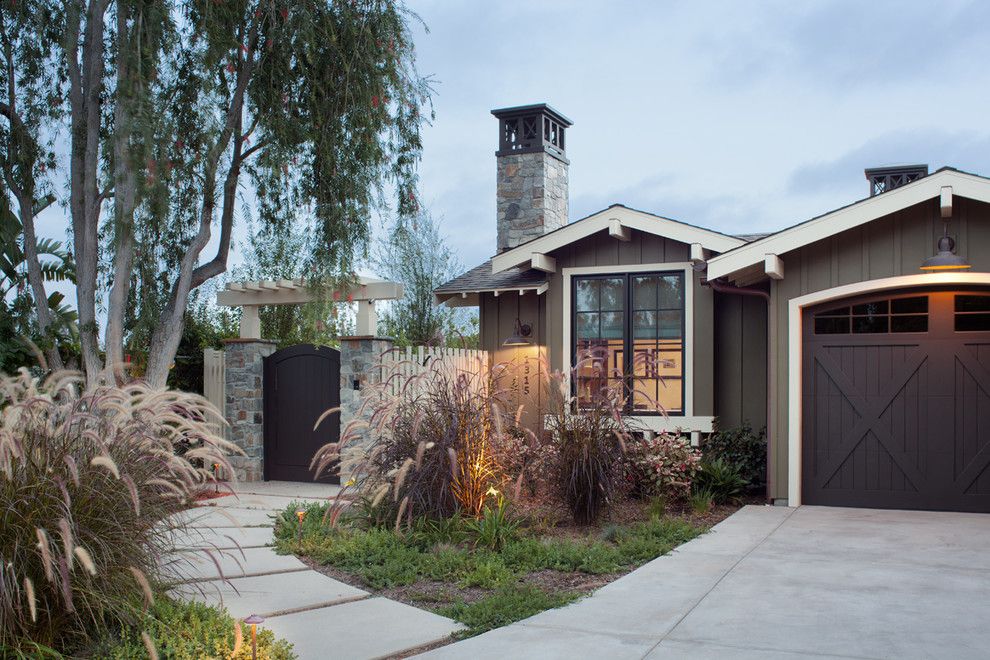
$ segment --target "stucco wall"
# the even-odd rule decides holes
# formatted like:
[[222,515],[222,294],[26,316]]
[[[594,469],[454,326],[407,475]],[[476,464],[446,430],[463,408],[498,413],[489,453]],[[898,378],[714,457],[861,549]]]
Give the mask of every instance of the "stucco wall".
[[[933,199],[783,255],[785,279],[772,282],[773,335],[770,355],[772,362],[771,390],[776,394],[771,423],[771,437],[774,466],[772,478],[773,498],[787,498],[788,436],[788,303],[792,298],[847,284],[904,275],[917,275],[922,261],[933,253],[936,241],[943,231],[938,199]],[[975,271],[990,272],[990,205],[955,196],[950,231],[957,239],[957,253],[967,258]]]

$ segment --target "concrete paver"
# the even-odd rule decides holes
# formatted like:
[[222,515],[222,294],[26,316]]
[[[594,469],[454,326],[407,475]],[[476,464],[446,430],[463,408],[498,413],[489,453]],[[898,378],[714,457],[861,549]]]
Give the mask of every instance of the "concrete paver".
[[177,533],[174,539],[175,546],[182,549],[193,548],[241,549],[267,546],[273,544],[272,527],[230,527],[217,529],[201,528],[188,528],[185,532]]
[[425,654],[429,658],[566,657],[712,658],[789,660],[799,658],[984,658],[990,645],[990,598],[990,552],[990,515],[807,507],[796,508],[746,507],[703,536],[613,582],[582,601]]
[[271,548],[263,547],[215,551],[199,549],[184,550],[175,552],[168,558],[176,563],[186,580],[212,580],[222,578],[216,565],[219,565],[223,578],[230,578],[308,569],[306,565],[292,555],[279,555]]

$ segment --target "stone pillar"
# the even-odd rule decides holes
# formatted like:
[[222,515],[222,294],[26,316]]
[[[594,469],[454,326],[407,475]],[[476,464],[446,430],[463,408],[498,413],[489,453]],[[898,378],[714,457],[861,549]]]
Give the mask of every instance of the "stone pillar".
[[258,339],[232,339],[225,342],[225,363],[226,379],[225,392],[227,421],[230,425],[230,440],[244,451],[246,455],[230,457],[239,481],[260,481],[264,479],[263,462],[264,457],[263,426],[263,359],[277,350],[274,342]]
[[[341,406],[340,425],[342,438],[349,422],[362,417],[361,406],[367,392],[367,386],[376,383],[380,383],[383,376],[380,364],[381,356],[393,347],[393,339],[368,336],[342,337],[340,341],[340,394]],[[361,429],[354,438],[341,450],[340,473],[342,485],[352,478],[359,478],[356,468],[367,452],[373,441],[368,429]],[[366,409],[363,417],[370,422],[370,409]]]

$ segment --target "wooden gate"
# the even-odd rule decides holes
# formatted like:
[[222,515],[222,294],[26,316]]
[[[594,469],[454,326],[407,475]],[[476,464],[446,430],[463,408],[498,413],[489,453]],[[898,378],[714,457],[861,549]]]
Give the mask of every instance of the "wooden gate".
[[[310,469],[310,463],[317,450],[325,444],[339,441],[340,429],[340,412],[327,417],[314,431],[314,424],[325,411],[340,406],[340,352],[332,348],[303,344],[279,350],[264,359],[264,474],[266,480],[313,481],[314,476]],[[338,475],[323,475],[319,481],[339,484]]]
[[803,408],[803,500],[806,504],[990,512],[990,295],[977,291],[937,291],[933,290],[834,302],[806,313],[804,325]]

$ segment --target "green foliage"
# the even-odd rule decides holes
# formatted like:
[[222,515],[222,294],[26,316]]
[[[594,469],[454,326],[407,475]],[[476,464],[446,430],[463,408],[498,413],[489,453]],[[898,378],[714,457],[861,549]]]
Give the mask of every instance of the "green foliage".
[[713,459],[706,459],[702,461],[700,470],[695,477],[693,484],[695,491],[704,491],[710,494],[716,504],[723,504],[737,501],[743,493],[748,482],[741,476],[739,467],[720,457]]
[[470,637],[524,619],[545,610],[563,606],[579,598],[578,594],[563,592],[549,593],[535,586],[518,585],[510,587],[504,587],[474,603],[456,603],[440,609],[439,613],[454,619],[466,625],[469,629],[457,634],[461,638]]
[[190,308],[185,316],[183,331],[175,358],[174,367],[169,373],[168,387],[184,391],[203,394],[204,349],[223,349],[223,339],[239,337],[239,327],[232,309],[213,306],[206,298],[211,293],[203,290],[194,292],[190,297]]
[[495,507],[486,506],[482,512],[481,518],[467,521],[467,528],[472,535],[475,545],[493,550],[500,550],[510,540],[515,536],[520,523],[511,519],[508,513],[508,502],[504,499],[500,499]]
[[689,505],[694,513],[701,515],[709,513],[714,506],[715,500],[713,493],[708,489],[699,489],[692,492],[689,498]]
[[[25,640],[68,653],[92,641],[95,636],[133,624],[141,611],[146,592],[173,578],[175,567],[163,560],[187,519],[176,515],[187,508],[191,496],[209,479],[209,472],[190,463],[193,457],[231,469],[223,453],[231,447],[202,423],[208,403],[199,397],[172,391],[151,391],[139,383],[123,389],[107,388],[82,389],[78,375],[59,373],[40,383],[27,375],[0,380],[0,505],[5,521],[0,527],[0,645],[21,649]],[[174,454],[180,444],[191,448],[184,457]]]
[[[251,660],[250,626],[236,621],[223,610],[197,603],[181,603],[162,597],[135,625],[125,629],[114,639],[105,641],[99,645],[94,656],[111,660],[128,660],[147,657],[148,653],[140,633],[145,631],[150,637],[161,659],[198,660],[202,658],[223,658],[233,660]],[[261,660],[289,660],[296,657],[291,644],[274,636],[273,632],[262,626],[257,630],[257,657]],[[242,645],[235,655],[235,627],[239,624],[241,629]]]
[[697,473],[701,456],[697,449],[691,446],[687,437],[666,433],[660,433],[652,436],[632,438],[627,447],[626,464],[635,492],[644,495],[674,499],[682,499],[689,493],[692,481]]
[[741,476],[747,483],[751,490],[758,490],[766,484],[767,439],[765,427],[755,432],[748,423],[733,429],[724,429],[710,435],[703,441],[701,448],[706,459],[723,459],[728,463],[737,467]]
[[459,333],[456,310],[435,304],[433,291],[462,272],[462,267],[448,246],[434,218],[426,212],[407,222],[400,224],[389,231],[386,238],[379,245],[372,262],[378,276],[401,283],[405,286],[402,300],[388,302],[380,319],[384,333],[395,339],[398,346],[419,345],[442,345],[450,338],[456,346],[455,334]]

